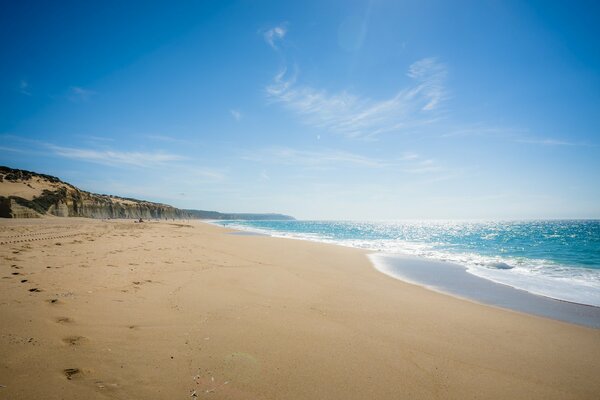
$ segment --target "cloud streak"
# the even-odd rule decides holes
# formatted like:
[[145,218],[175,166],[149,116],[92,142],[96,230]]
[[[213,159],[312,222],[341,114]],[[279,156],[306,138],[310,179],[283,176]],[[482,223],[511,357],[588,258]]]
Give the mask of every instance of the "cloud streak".
[[313,151],[301,150],[285,147],[273,147],[257,151],[243,157],[246,160],[277,164],[292,165],[299,165],[304,167],[319,168],[338,166],[351,166],[373,168],[380,168],[386,165],[383,161],[353,153],[337,150],[325,150]]
[[588,147],[593,146],[587,143],[578,142],[574,142],[563,140],[551,138],[522,138],[515,141],[526,144],[534,144],[546,146],[582,146]]
[[401,171],[413,174],[424,174],[438,172],[444,171],[434,160],[430,159],[423,159],[425,160],[417,159],[411,159],[410,164],[401,169],[403,170]]
[[238,121],[242,118],[242,115],[240,111],[233,109],[232,110],[231,108],[230,113],[235,120]]
[[443,138],[477,137],[484,138],[493,138],[510,141],[515,143],[548,146],[568,146],[572,147],[576,146],[595,147],[594,143],[578,142],[562,139],[540,136],[532,134],[526,129],[513,128],[493,127],[478,125],[480,126],[473,126],[456,129],[439,136]]
[[409,69],[407,75],[412,80],[412,84],[400,90],[391,98],[377,101],[344,91],[337,93],[329,93],[324,90],[297,83],[297,72],[288,73],[287,69],[282,69],[274,78],[271,84],[266,87],[267,96],[271,101],[281,104],[301,117],[306,124],[352,138],[371,138],[383,133],[403,131],[436,121],[438,116],[436,112],[447,95],[444,84],[447,73],[445,66],[434,58],[426,58],[412,64]]
[[383,159],[370,157],[358,154],[334,149],[316,150],[303,150],[286,147],[272,147],[252,152],[242,157],[243,159],[267,164],[274,164],[292,166],[296,166],[313,169],[351,168],[388,169],[407,174],[433,174],[447,171],[438,162],[432,159],[423,157],[417,153],[407,152],[403,153],[398,157],[391,159]]
[[91,99],[97,92],[77,86],[73,86],[69,88],[68,100],[75,102],[85,102]]
[[29,89],[30,87],[29,83],[25,80],[21,80],[19,86],[19,92],[22,94],[29,96],[33,95],[32,94]]
[[125,166],[148,167],[167,164],[174,161],[180,161],[186,158],[178,155],[161,152],[150,153],[146,152],[124,152],[109,150],[99,150],[78,148],[66,147],[51,145],[46,146],[56,155],[67,158],[81,160],[94,163],[113,166]]
[[277,42],[281,41],[285,36],[287,32],[286,24],[280,24],[280,25],[272,28],[268,30],[263,33],[264,40],[274,49],[278,49]]

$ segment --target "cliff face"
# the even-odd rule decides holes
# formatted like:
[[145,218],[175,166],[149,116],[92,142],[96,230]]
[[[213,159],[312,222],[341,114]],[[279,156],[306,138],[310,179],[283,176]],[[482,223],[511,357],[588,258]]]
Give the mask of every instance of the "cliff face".
[[0,217],[17,218],[35,218],[44,215],[52,215],[62,217],[117,218],[152,218],[165,219],[196,218],[189,213],[171,206],[163,204],[106,195],[95,194],[81,190],[52,176],[4,167],[0,167]]

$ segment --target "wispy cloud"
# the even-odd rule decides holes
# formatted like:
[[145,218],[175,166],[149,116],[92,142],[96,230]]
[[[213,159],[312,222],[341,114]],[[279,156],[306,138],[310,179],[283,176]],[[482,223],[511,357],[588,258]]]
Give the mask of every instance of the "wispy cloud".
[[443,138],[468,137],[494,138],[518,143],[527,144],[547,146],[577,146],[594,147],[594,145],[586,142],[578,142],[569,140],[540,136],[531,133],[528,129],[506,127],[486,126],[482,124],[476,124],[476,125],[455,129],[440,135]]
[[297,165],[305,167],[320,168],[337,166],[353,166],[373,168],[379,168],[386,165],[383,161],[352,153],[333,149],[311,151],[301,150],[285,147],[271,147],[248,154],[242,157],[247,160],[269,163],[291,165]]
[[19,92],[22,94],[29,96],[33,95],[32,94],[29,89],[30,86],[27,80],[21,80],[19,84]]
[[144,137],[154,141],[177,144],[192,145],[195,143],[189,140],[176,137],[167,135],[156,134],[152,134],[150,135],[145,135]]
[[436,109],[441,101],[445,98],[446,94],[443,84],[447,74],[447,70],[445,66],[437,61],[435,58],[425,58],[412,64],[409,69],[407,75],[416,81],[418,85],[414,90],[416,93],[420,92],[420,94],[427,103],[421,109],[427,111]]
[[423,174],[437,172],[441,172],[443,169],[435,160],[431,159],[426,159],[420,160],[414,159],[410,164],[402,169],[405,172],[413,174]]
[[186,166],[184,172],[183,170],[184,175],[188,176],[196,182],[200,179],[202,180],[219,181],[225,179],[225,172],[216,169],[201,167],[188,167]]
[[262,170],[259,176],[259,181],[264,182],[271,180],[266,170]]
[[167,164],[170,162],[183,160],[186,158],[179,155],[161,152],[147,153],[149,152],[124,152],[109,150],[100,150],[57,146],[48,144],[47,147],[56,155],[67,158],[76,159],[99,164],[114,166],[128,166],[147,167]]
[[26,150],[14,148],[10,147],[0,146],[0,152],[9,152],[13,153],[30,154],[31,152]]
[[231,108],[230,113],[235,120],[238,121],[242,118],[242,115],[240,111],[233,109],[232,110]]
[[400,161],[406,161],[415,160],[419,158],[419,156],[417,153],[411,152],[403,152],[399,158]]
[[104,144],[115,142],[115,138],[105,136],[101,136],[84,134],[75,134],[77,135],[73,135],[73,137],[78,139],[82,139],[83,142],[93,145],[106,145]]
[[277,42],[284,38],[287,32],[287,28],[285,23],[267,30],[263,34],[264,39],[273,49],[277,49]]
[[575,142],[557,139],[549,138],[522,138],[515,141],[521,143],[530,144],[534,144],[546,146],[593,146],[588,143],[579,142]]
[[388,132],[401,131],[433,122],[438,116],[435,112],[446,97],[444,82],[447,74],[445,66],[434,58],[425,58],[411,65],[406,75],[414,81],[411,85],[398,91],[392,98],[377,101],[345,91],[331,94],[324,90],[297,83],[297,72],[288,73],[287,69],[282,69],[274,78],[271,84],[266,87],[266,93],[272,101],[280,103],[302,117],[307,124],[353,138],[367,138]]
[[387,159],[376,158],[334,149],[314,150],[303,150],[286,147],[271,147],[254,151],[243,155],[242,159],[268,164],[275,164],[315,169],[349,168],[350,167],[372,169],[386,169],[400,173],[413,174],[431,174],[446,173],[450,171],[434,159],[423,157],[417,153],[409,152],[402,153],[400,156]]
[[397,164],[402,172],[413,174],[422,174],[440,172],[445,172],[446,168],[442,167],[436,160],[429,158],[423,158],[420,154],[412,152],[404,152],[397,158],[399,162]]
[[[0,146],[0,152],[10,152],[26,154],[37,157],[59,157],[115,167],[129,168],[133,167],[142,168],[160,168],[161,172],[158,176],[169,176],[169,181],[181,180],[187,182],[221,182],[227,177],[223,169],[201,165],[195,159],[176,154],[166,152],[162,150],[150,151],[115,151],[105,146],[88,148],[80,147],[69,147],[59,146],[51,143],[23,138],[17,136],[4,134],[0,135],[0,139],[4,139],[13,143],[15,147]],[[21,149],[18,143],[27,145]]]
[[476,123],[453,129],[450,129],[446,132],[440,135],[440,137],[448,138],[449,137],[486,137],[509,138],[520,138],[529,134],[528,130],[508,127],[488,126],[482,123]]
[[97,93],[96,92],[85,88],[76,86],[69,87],[68,99],[74,102],[85,102],[89,100],[93,96]]

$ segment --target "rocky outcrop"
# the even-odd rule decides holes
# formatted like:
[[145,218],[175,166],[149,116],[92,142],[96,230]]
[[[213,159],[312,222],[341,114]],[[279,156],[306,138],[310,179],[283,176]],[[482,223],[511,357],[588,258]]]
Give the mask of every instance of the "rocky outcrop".
[[41,215],[32,209],[25,206],[20,205],[15,199],[10,198],[0,197],[0,217],[5,218],[39,218]]

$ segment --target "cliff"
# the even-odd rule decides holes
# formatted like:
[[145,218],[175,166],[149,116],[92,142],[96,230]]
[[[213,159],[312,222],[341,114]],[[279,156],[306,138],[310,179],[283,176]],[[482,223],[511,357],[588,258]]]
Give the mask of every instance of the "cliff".
[[72,185],[52,176],[29,171],[0,166],[0,217],[9,218],[37,218],[47,215],[65,217],[159,219],[293,219],[292,217],[276,214],[224,214],[212,211],[190,210],[182,210],[169,205],[134,199],[101,194],[96,194],[81,190]]
[[79,189],[55,177],[23,170],[12,169],[7,167],[0,167],[0,217],[17,218],[33,218],[48,215],[63,217],[116,218],[194,218],[189,213],[168,205],[107,195],[90,193]]

